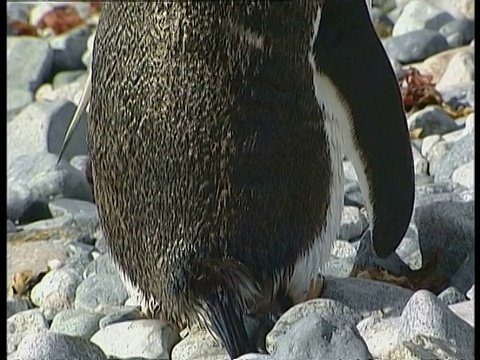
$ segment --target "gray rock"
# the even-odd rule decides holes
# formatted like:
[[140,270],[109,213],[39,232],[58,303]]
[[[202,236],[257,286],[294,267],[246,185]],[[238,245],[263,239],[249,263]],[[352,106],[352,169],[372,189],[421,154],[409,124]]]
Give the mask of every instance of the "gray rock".
[[365,202],[358,182],[356,181],[350,181],[352,182],[347,182],[344,186],[344,205],[347,206],[355,206],[361,208],[365,206]]
[[[11,163],[12,159],[21,155],[32,154],[43,151],[55,154],[59,154],[62,144],[63,138],[67,130],[70,121],[76,109],[75,103],[65,100],[59,100],[50,102],[43,101],[30,104],[24,109],[12,120],[7,124],[7,139],[8,159]],[[82,155],[87,153],[86,134],[86,116],[84,115],[80,121],[77,129],[64,153],[64,158],[68,160],[75,155]]]
[[421,152],[414,146],[412,146],[411,145],[414,164],[414,170],[416,175],[421,174],[428,174],[429,170],[429,167],[428,160],[422,156]]
[[90,252],[81,252],[70,256],[65,265],[65,268],[69,268],[72,269],[82,276],[86,268],[93,260],[92,253]]
[[74,167],[80,171],[84,174],[86,173],[87,163],[89,158],[88,155],[79,155],[72,157],[72,159],[70,160],[70,164]]
[[475,106],[475,87],[473,82],[470,86],[466,96],[466,98],[470,106],[474,108]]
[[357,175],[353,164],[351,161],[348,160],[344,160],[346,161],[343,161],[343,166],[344,174],[346,181],[358,181]]
[[390,256],[389,256],[384,259],[378,257],[374,251],[372,243],[371,235],[371,231],[366,231],[362,238],[360,240],[355,261],[355,265],[356,264],[363,267],[380,267],[385,269],[392,273],[397,275],[404,274],[408,271],[408,267],[394,251]]
[[86,267],[83,276],[85,279],[91,276],[97,275],[104,274],[118,275],[118,272],[112,261],[112,260],[109,254],[103,254],[97,258]]
[[452,48],[459,47],[463,45],[467,45],[474,39],[475,33],[475,24],[474,20],[466,18],[458,18],[460,19],[455,19],[449,22],[444,25],[439,29],[439,33],[445,37]]
[[60,198],[49,202],[48,207],[53,217],[71,216],[76,225],[86,233],[93,235],[99,226],[99,220],[97,208],[92,202],[74,199]]
[[81,27],[77,27],[71,30],[51,38],[49,40],[50,45],[54,52],[54,67],[55,71],[84,69],[85,67],[82,61],[82,54],[86,51],[88,38],[90,34],[88,27],[83,26]]
[[434,182],[434,178],[431,176],[427,174],[423,173],[419,173],[415,174],[415,184],[416,186],[433,184]]
[[88,68],[90,68],[94,41],[96,33],[97,32],[92,32],[94,33],[91,33],[87,41],[87,49],[82,56],[82,61],[84,65]]
[[121,310],[117,312],[113,312],[103,317],[99,322],[100,329],[102,330],[111,325],[119,323],[130,322],[137,320],[145,320],[146,318],[145,314],[141,310],[141,305],[136,304],[132,306],[126,304],[132,298],[128,298],[125,304]]
[[457,142],[453,144],[450,151],[446,155],[439,163],[434,175],[436,182],[449,181],[455,170],[462,165],[474,160],[474,138],[473,134],[468,134],[463,137],[462,140]]
[[384,11],[377,7],[373,7],[370,12],[370,16],[372,23],[377,24],[381,24],[388,27],[393,27],[394,23],[391,20],[385,13]]
[[391,10],[396,8],[396,5],[395,0],[373,0],[372,3],[373,6],[378,8],[385,12],[391,11]]
[[475,169],[474,160],[462,165],[455,170],[452,175],[452,181],[456,182],[466,187],[471,188],[473,189],[475,184],[474,181],[474,173]]
[[331,255],[325,264],[321,272],[325,276],[339,278],[349,277],[354,267],[355,263],[355,256],[345,257],[340,257],[333,255]]
[[422,266],[422,257],[419,245],[418,235],[418,231],[415,224],[411,223],[404,237],[395,251],[399,258],[412,270],[419,270]]
[[7,315],[6,317],[8,318],[18,313],[28,310],[32,307],[33,307],[30,301],[26,299],[20,298],[14,298],[8,297],[7,300]]
[[472,285],[472,286],[468,291],[466,294],[466,297],[470,300],[474,301],[475,295],[475,285]]
[[100,253],[102,253],[102,254],[107,252],[107,247],[104,235],[103,234],[100,227],[100,229],[98,229],[94,235],[95,240],[96,238],[95,246]]
[[200,330],[196,329],[196,331],[190,332],[184,339],[174,346],[171,355],[171,360],[199,360],[203,359],[216,360],[228,360],[226,352],[206,330]]
[[329,360],[348,359],[363,359],[367,360],[372,358],[364,341],[359,335],[355,328],[347,327],[340,327],[326,320],[317,314],[312,316],[303,318],[294,324],[285,335],[278,346],[275,356],[282,359],[296,359],[300,360],[321,359]]
[[54,197],[61,196],[82,200],[92,201],[92,195],[90,187],[83,174],[65,162],[61,162],[57,167],[57,156],[52,154],[40,152],[36,154],[19,156],[8,166],[7,181],[7,217],[14,221],[20,218],[32,203],[40,201],[45,202]]
[[[294,329],[296,325],[304,319],[319,317],[328,322],[332,325],[342,329],[347,328],[355,328],[357,323],[361,320],[362,316],[347,306],[337,301],[325,298],[311,300],[297,305],[291,308],[278,319],[273,328],[268,334],[266,339],[267,349],[270,354],[282,354],[279,350],[281,344],[290,337],[289,333]],[[297,358],[296,355],[290,358]]]
[[474,284],[475,264],[475,257],[473,253],[467,255],[467,258],[463,262],[463,263],[455,274],[451,279],[450,284],[454,286],[460,290],[460,291],[465,292]]
[[[75,81],[69,83],[55,88],[49,83],[46,83],[40,86],[35,95],[37,101],[51,102],[59,100],[67,100],[75,104],[79,104],[81,99],[87,77],[87,75],[83,75],[78,77]],[[81,118],[80,122],[83,122],[83,118]]]
[[353,309],[364,317],[372,316],[372,314],[382,312],[394,316],[398,316],[408,300],[413,293],[411,290],[387,283],[376,281],[349,277],[351,278],[329,279],[326,280],[322,294],[322,298],[335,300]]
[[108,326],[94,334],[91,341],[99,346],[106,354],[124,358],[140,356],[146,359],[167,359],[173,347],[180,339],[179,335],[167,324],[157,320],[146,320],[141,320],[118,323]]
[[441,94],[443,101],[452,107],[457,108],[461,106],[469,106],[471,101],[469,97],[472,87],[474,87],[474,81],[467,82],[454,85],[440,91],[438,92]]
[[445,38],[436,31],[425,29],[414,31],[382,40],[384,46],[388,56],[395,59],[401,63],[406,64],[423,60],[428,57],[435,54],[448,49],[449,46]]
[[458,129],[459,128],[455,121],[440,107],[435,105],[431,105],[411,115],[407,120],[408,127],[410,131],[420,128],[423,128],[422,135],[423,137],[435,134],[441,135]]
[[83,76],[87,75],[85,70],[68,70],[66,71],[61,71],[57,73],[56,74],[53,79],[52,84],[55,89],[61,87],[61,86],[69,84],[77,80],[82,76]]
[[11,121],[18,113],[28,105],[33,102],[33,95],[31,91],[22,88],[10,87],[7,90],[7,122]]
[[24,3],[7,2],[7,19],[23,21],[23,22],[28,21],[29,5],[25,3]]
[[423,360],[428,359],[463,360],[470,359],[459,347],[447,341],[424,335],[419,335],[408,341],[398,342],[394,348],[388,353],[384,355],[380,358],[392,360]]
[[103,315],[80,310],[69,309],[58,313],[53,320],[50,327],[50,331],[83,338],[89,340],[99,329],[99,322]]
[[396,22],[392,32],[392,36],[397,36],[417,30],[425,29],[438,30],[444,25],[454,20],[453,16],[447,12],[440,9],[424,1],[412,0],[406,4],[400,16]]
[[458,270],[474,247],[474,230],[475,226],[474,217],[474,202],[465,203],[440,201],[421,206],[416,209],[415,216],[415,220],[418,230],[419,241],[423,259],[429,259],[436,251],[441,250],[441,260],[438,264],[437,271],[449,277],[453,276]]
[[425,156],[429,162],[429,169],[430,175],[435,177],[435,174],[437,170],[439,165],[450,152],[451,148],[453,147],[453,143],[445,141],[444,139],[440,139],[439,141],[435,143]]
[[464,132],[465,130],[465,135],[472,134],[474,131],[475,124],[474,126],[475,119],[475,115],[474,113],[470,113],[472,114],[468,115],[465,121],[465,127]]
[[399,6],[395,7],[388,11],[387,15],[392,22],[393,23],[395,24],[400,16],[403,10],[403,7]]
[[15,232],[19,231],[15,225],[11,220],[7,219],[7,233]]
[[49,209],[53,217],[57,217],[67,215],[80,215],[78,214],[86,215],[90,217],[98,217],[97,207],[91,202],[84,201],[73,199],[61,198],[49,202]]
[[63,310],[70,309],[72,306],[74,301],[76,288],[82,280],[80,276],[73,269],[60,269],[56,270],[53,270],[47,273],[38,284],[33,287],[31,294],[31,299],[34,304],[42,308],[42,310],[49,309],[55,314]]
[[36,360],[40,359],[45,360],[107,360],[107,358],[100,348],[88,340],[81,338],[53,332],[39,332],[41,333],[31,334],[25,338],[18,347],[16,354],[17,360]]
[[51,76],[53,61],[53,51],[47,41],[40,38],[27,36],[19,36],[17,37],[7,36],[7,87],[13,87],[27,90],[31,92],[35,92],[37,88]]
[[39,309],[33,309],[32,310],[28,310],[17,313],[7,319],[7,355],[17,350],[17,348],[23,338],[30,332],[39,332],[48,330],[48,323]]
[[406,305],[402,313],[398,336],[400,341],[408,341],[413,339],[418,335],[426,335],[452,343],[464,350],[467,356],[473,356],[474,352],[474,329],[467,323],[458,317],[432,293],[426,290],[419,290],[410,299]]
[[474,305],[475,307],[474,301],[464,301],[449,305],[449,309],[455,314],[473,327],[475,322],[474,317]]
[[438,295],[438,299],[441,301],[446,305],[451,305],[464,301],[468,300],[467,299],[464,293],[459,290],[455,287],[454,286],[450,286],[444,290]]
[[397,79],[397,81],[401,81],[404,75],[404,70],[402,65],[400,62],[393,58],[389,58],[390,62],[391,65]]
[[358,207],[350,206],[344,206],[342,213],[342,218],[340,228],[340,232],[338,236],[339,239],[346,240],[357,238],[362,234],[364,230],[368,225],[367,219],[363,213],[361,213]]
[[122,281],[118,275],[102,274],[101,274],[88,277],[78,286],[76,294],[75,305],[75,309],[84,309],[84,310],[97,312],[97,306],[104,314],[105,312],[101,308],[102,305],[111,305],[116,306],[123,305],[128,296],[126,289]]
[[236,360],[276,360],[276,358],[270,355],[262,354],[245,354],[247,355],[242,355],[242,356],[235,359]]

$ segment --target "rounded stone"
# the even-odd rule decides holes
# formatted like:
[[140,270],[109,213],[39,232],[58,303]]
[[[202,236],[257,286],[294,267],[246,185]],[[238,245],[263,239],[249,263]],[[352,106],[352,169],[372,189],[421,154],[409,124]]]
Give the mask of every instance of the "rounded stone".
[[123,305],[128,296],[127,292],[123,283],[119,276],[108,274],[98,274],[87,278],[78,286],[76,294],[75,305],[75,309],[81,309],[96,312],[97,306],[100,310],[104,306],[118,306]]
[[58,360],[62,359],[75,360],[107,360],[106,356],[98,346],[85,339],[52,332],[41,332],[32,334],[24,338],[18,347],[16,354],[17,360]]
[[99,346],[106,354],[124,358],[140,356],[146,359],[157,359],[168,358],[174,345],[180,340],[179,335],[167,324],[157,320],[145,319],[146,320],[127,321],[110,325],[100,330],[92,336],[91,341]]

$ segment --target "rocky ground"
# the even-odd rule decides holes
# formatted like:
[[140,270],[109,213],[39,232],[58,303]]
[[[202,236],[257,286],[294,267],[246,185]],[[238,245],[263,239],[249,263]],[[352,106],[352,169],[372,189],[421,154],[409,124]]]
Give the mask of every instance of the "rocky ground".
[[[269,355],[245,355],[240,359],[459,359],[474,359],[474,63],[474,0],[385,0],[375,2],[372,17],[402,87],[415,162],[416,182],[416,205],[410,228],[395,254],[384,260],[376,258],[370,246],[360,189],[351,162],[345,161],[345,204],[341,232],[323,273],[326,277],[322,298],[296,306],[283,315],[266,337]],[[84,360],[127,359],[225,359],[224,353],[207,333],[193,329],[177,335],[167,325],[155,320],[133,320],[114,323],[112,319],[131,310],[136,304],[129,297],[107,254],[89,184],[85,176],[86,152],[84,117],[60,165],[56,167],[57,156],[67,125],[75,110],[85,81],[98,16],[96,8],[87,3],[72,3],[66,8],[57,3],[31,4],[7,3],[7,156],[8,178],[7,221],[8,298],[7,303],[7,359]]]

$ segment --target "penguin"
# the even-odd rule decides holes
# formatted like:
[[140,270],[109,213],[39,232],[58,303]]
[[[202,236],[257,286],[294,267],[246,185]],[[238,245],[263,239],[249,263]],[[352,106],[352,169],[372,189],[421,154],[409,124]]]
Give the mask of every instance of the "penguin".
[[96,203],[108,250],[128,288],[140,295],[143,312],[181,328],[199,325],[211,332],[232,359],[259,349],[246,332],[244,317],[278,317],[291,306],[319,296],[318,276],[339,230],[343,203],[343,155],[353,162],[366,203],[374,251],[383,259],[392,253],[403,238],[411,218],[414,193],[413,159],[399,90],[393,70],[372,26],[364,0],[301,0],[293,2],[259,1],[239,2],[154,2],[104,3],[97,31],[91,71],[87,138]]

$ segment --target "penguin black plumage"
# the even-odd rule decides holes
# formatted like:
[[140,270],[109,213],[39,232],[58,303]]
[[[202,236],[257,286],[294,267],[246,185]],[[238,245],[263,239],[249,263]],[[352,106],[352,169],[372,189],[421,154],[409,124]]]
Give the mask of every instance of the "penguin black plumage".
[[261,317],[273,311],[273,304],[296,304],[312,296],[319,269],[328,257],[339,228],[343,198],[343,150],[353,162],[366,200],[375,252],[383,258],[392,253],[402,238],[410,220],[413,202],[413,173],[412,156],[398,86],[387,58],[369,20],[368,10],[362,0],[293,1],[104,3],[94,45],[88,137],[95,197],[108,249],[127,283],[141,294],[150,316],[160,317],[181,327],[196,324],[205,325],[224,346],[231,359],[257,349],[247,335],[243,321],[245,313]]

